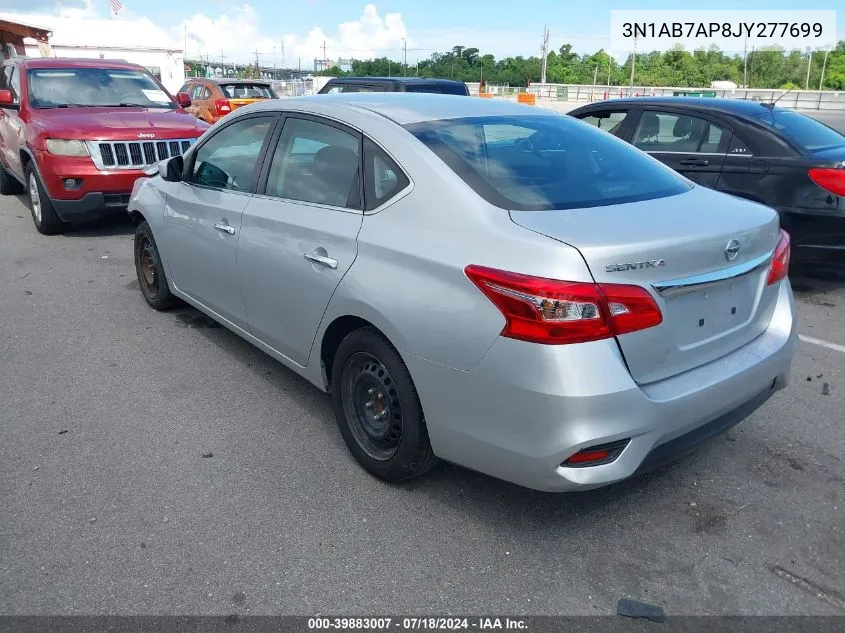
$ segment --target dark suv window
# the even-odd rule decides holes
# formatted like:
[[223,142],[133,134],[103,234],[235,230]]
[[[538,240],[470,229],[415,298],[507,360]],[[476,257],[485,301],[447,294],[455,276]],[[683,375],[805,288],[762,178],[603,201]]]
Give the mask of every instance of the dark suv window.
[[547,210],[594,207],[660,198],[686,192],[692,187],[671,170],[646,156],[625,142],[565,116],[528,116],[486,117],[430,121],[406,125],[407,129],[426,145],[485,200],[504,209],[523,210]]
[[404,86],[405,92],[412,92],[429,93],[459,95],[466,96],[468,91],[465,85],[457,84],[417,84],[409,83]]

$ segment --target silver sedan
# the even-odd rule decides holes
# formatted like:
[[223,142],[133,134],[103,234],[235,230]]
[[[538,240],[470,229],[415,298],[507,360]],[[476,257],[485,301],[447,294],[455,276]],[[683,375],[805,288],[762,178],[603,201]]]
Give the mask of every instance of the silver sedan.
[[512,482],[544,491],[585,490],[618,481],[673,459],[746,417],[786,384],[797,339],[795,309],[787,276],[791,244],[772,209],[699,187],[611,135],[579,121],[543,109],[500,101],[441,95],[372,93],[277,100],[245,107],[207,131],[183,157],[172,158],[135,186],[128,209],[138,222],[134,250],[140,290],[151,307],[165,310],[181,300],[204,312],[331,395],[339,428],[352,454],[368,472],[389,482],[420,476],[440,458]]

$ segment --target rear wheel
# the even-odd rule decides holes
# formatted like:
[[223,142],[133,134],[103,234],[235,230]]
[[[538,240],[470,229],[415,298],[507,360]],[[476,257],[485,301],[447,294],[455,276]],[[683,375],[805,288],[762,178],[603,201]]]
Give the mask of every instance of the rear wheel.
[[32,218],[37,230],[44,235],[54,235],[65,231],[68,225],[59,218],[31,162],[26,169],[27,190]]
[[5,168],[0,163],[0,195],[12,195],[22,193],[24,188],[22,184],[7,172]]
[[398,353],[382,335],[372,328],[364,328],[350,333],[340,344],[334,358],[332,373],[332,397],[337,422],[348,448],[363,467],[374,476],[389,482],[396,482],[420,476],[429,470],[436,462],[430,443],[419,398],[407,368]]
[[150,227],[146,221],[142,221],[136,229],[134,248],[134,258],[137,278],[143,297],[151,307],[157,310],[166,310],[179,303],[178,299],[172,295]]

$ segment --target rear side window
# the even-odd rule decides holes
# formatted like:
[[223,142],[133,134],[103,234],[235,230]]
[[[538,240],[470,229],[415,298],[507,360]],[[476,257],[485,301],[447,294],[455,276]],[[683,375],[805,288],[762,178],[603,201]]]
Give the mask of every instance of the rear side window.
[[561,116],[531,115],[527,116],[485,117],[430,121],[406,125],[407,129],[428,147],[485,200],[501,208],[517,210],[546,210],[594,207],[646,200],[680,194],[690,189],[690,185],[667,167],[644,155],[628,144],[570,117]]
[[827,150],[838,147],[845,146],[845,136],[833,129],[810,117],[787,110],[776,109],[769,112],[765,112],[755,116],[757,120],[779,132],[807,151],[812,152]]
[[604,111],[590,114],[586,116],[577,117],[586,123],[593,125],[616,136],[620,133],[622,126],[628,115],[627,111],[608,112]]
[[305,202],[351,208],[360,208],[360,144],[357,137],[336,127],[315,121],[291,117],[287,119],[273,156],[267,180],[266,195]]
[[643,151],[685,153],[725,153],[731,132],[705,119],[684,114],[644,111],[640,120],[634,138],[634,145]]

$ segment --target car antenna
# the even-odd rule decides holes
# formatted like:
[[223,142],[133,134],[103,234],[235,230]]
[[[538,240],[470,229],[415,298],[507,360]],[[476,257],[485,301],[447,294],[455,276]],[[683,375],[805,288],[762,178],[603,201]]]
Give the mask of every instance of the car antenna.
[[761,104],[770,109],[773,109],[776,104],[784,97],[794,89],[793,87],[790,87],[776,99],[771,102],[764,102]]

